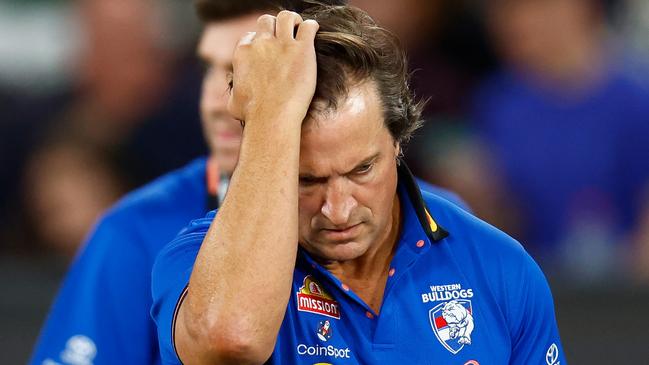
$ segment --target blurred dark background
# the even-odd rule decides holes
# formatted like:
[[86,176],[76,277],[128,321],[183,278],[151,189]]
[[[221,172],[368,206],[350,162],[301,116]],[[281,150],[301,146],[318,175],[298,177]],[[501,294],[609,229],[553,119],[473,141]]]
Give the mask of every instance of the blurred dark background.
[[[571,364],[646,363],[649,356],[649,316],[642,311],[649,308],[649,67],[649,0],[356,0],[350,2],[364,9],[399,36],[410,55],[415,91],[428,101],[425,126],[407,148],[406,157],[418,176],[459,193],[479,216],[520,240],[546,272],[554,292],[560,331]],[[124,193],[206,152],[201,133],[198,104],[202,71],[193,54],[200,28],[188,0],[0,0],[0,289],[0,352],[6,364],[25,363],[57,287],[80,243],[100,214]]]

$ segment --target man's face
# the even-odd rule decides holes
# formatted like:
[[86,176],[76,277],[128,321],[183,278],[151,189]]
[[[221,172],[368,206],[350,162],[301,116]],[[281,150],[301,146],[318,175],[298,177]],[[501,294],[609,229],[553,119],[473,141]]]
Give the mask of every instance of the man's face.
[[307,119],[302,128],[299,171],[300,175],[299,200],[299,242],[310,254],[325,260],[346,261],[362,257],[371,246],[380,244],[396,228],[394,223],[398,208],[396,190],[397,180],[396,159],[399,149],[384,123],[382,108],[373,83],[367,82],[350,89],[349,98],[334,112],[318,113],[314,119]]
[[203,84],[200,107],[204,133],[212,156],[216,159],[221,172],[231,174],[237,164],[242,132],[241,124],[229,115],[227,110],[228,88],[228,75],[232,69],[232,57],[234,49],[241,37],[248,32],[255,29],[257,18],[263,14],[259,13],[207,24],[203,32],[198,48],[198,55],[206,65],[206,71]]

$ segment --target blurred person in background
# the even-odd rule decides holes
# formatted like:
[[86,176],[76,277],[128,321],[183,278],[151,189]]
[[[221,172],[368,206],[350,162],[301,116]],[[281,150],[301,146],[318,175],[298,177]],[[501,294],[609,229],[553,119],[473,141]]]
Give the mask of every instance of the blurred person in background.
[[[179,47],[173,45],[169,35],[172,24],[167,18],[169,9],[155,0],[80,0],[73,3],[82,39],[77,58],[73,63],[72,88],[65,103],[35,127],[41,133],[24,169],[22,193],[24,212],[22,240],[33,246],[45,246],[71,259],[95,220],[130,187],[140,185],[144,178],[151,179],[150,166],[158,167],[165,155],[158,146],[160,131],[170,127],[180,141],[191,134],[181,132],[198,129],[198,116],[194,109],[196,96],[189,92],[190,100],[174,96],[179,85],[182,93],[187,91],[185,86],[178,82]],[[202,150],[192,146],[199,144],[179,143],[171,147],[184,163],[188,160],[188,149],[194,157]],[[149,124],[155,124],[157,132],[145,134]],[[196,134],[192,141],[200,140],[200,132]],[[160,151],[143,153],[142,149]],[[174,118],[174,124],[165,123]]]
[[[247,31],[255,28],[257,18],[265,12],[275,11],[280,7],[299,10],[305,3],[296,0],[238,1],[201,0],[195,3],[201,19],[209,19],[204,28],[197,52],[206,65],[200,105],[204,133],[210,152],[209,158],[200,158],[127,195],[102,218],[73,264],[54,304],[33,354],[31,364],[72,364],[81,362],[99,364],[154,364],[160,362],[154,325],[149,316],[151,304],[150,277],[152,263],[159,250],[173,238],[192,219],[204,216],[207,211],[217,208],[224,197],[230,177],[237,163],[242,131],[240,123],[229,115],[226,107],[228,94],[227,75],[231,69],[232,52],[240,37]],[[463,206],[455,195],[428,185],[427,189]],[[85,182],[99,191],[103,188],[93,178]],[[344,1],[330,0],[330,4]],[[47,209],[48,218],[52,211]]]
[[78,40],[75,24],[76,17],[67,2],[53,1],[32,2],[0,0],[0,202],[0,252],[13,254],[32,253],[34,247],[23,243],[31,241],[25,237],[25,230],[21,229],[22,217],[19,213],[21,205],[21,176],[28,157],[49,127],[52,115],[60,112],[61,108],[69,99],[67,82],[71,73],[66,68],[67,62],[75,57]]
[[[148,312],[151,306],[150,273],[153,260],[158,252],[187,222],[217,207],[225,192],[227,178],[236,165],[241,128],[238,122],[227,115],[225,105],[227,94],[227,76],[232,51],[242,33],[253,28],[259,15],[274,8],[273,2],[231,1],[218,3],[205,1],[196,3],[200,12],[215,12],[224,20],[207,25],[198,48],[198,54],[207,64],[200,107],[205,135],[212,153],[210,159],[200,158],[180,169],[170,173],[127,195],[100,220],[73,264],[61,288],[36,345],[31,364],[68,364],[83,363],[106,364],[160,364],[156,333]],[[131,61],[127,58],[110,67],[123,67]],[[127,102],[137,104],[138,96],[133,94],[127,97]]]
[[31,237],[52,251],[68,259],[73,257],[84,237],[103,211],[118,199],[125,191],[125,187],[115,174],[115,168],[107,163],[101,152],[91,145],[80,141],[75,142],[67,140],[63,142],[53,142],[43,147],[32,156],[25,178],[26,207],[32,221]]
[[[631,277],[629,258],[636,249],[634,242],[646,201],[643,197],[649,182],[649,95],[642,82],[631,75],[624,52],[611,43],[607,33],[604,2],[599,0],[494,0],[485,5],[488,26],[504,68],[486,79],[475,95],[472,119],[475,124],[475,139],[471,139],[471,147],[448,158],[477,162],[482,168],[473,171],[480,172],[454,188],[476,207],[485,205],[472,199],[490,200],[492,210],[510,211],[509,216],[519,218],[502,222],[504,228],[514,233],[546,268],[579,284],[597,284],[602,279]],[[495,190],[488,196],[481,184],[492,181]]]

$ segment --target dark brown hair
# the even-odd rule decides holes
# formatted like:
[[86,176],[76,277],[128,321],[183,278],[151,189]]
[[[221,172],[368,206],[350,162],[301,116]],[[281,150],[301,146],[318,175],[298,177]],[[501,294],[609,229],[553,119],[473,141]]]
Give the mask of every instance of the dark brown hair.
[[331,6],[319,5],[307,9],[302,15],[304,19],[314,19],[319,23],[320,27],[315,40],[318,78],[314,100],[315,112],[320,111],[317,104],[324,104],[325,108],[335,110],[339,102],[347,97],[349,87],[367,80],[374,81],[383,107],[384,122],[396,142],[406,145],[415,130],[422,125],[421,113],[424,103],[416,101],[409,85],[410,78],[405,54],[397,38],[390,32],[380,27],[362,10],[349,6]]

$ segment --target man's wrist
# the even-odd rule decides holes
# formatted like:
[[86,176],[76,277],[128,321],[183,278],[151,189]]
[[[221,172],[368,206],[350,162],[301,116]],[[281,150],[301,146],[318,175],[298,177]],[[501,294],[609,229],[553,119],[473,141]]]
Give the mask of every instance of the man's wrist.
[[252,124],[262,123],[266,125],[281,126],[285,128],[295,126],[300,127],[307,115],[308,109],[303,106],[296,103],[287,102],[280,105],[265,105],[251,106],[246,116],[245,125]]

